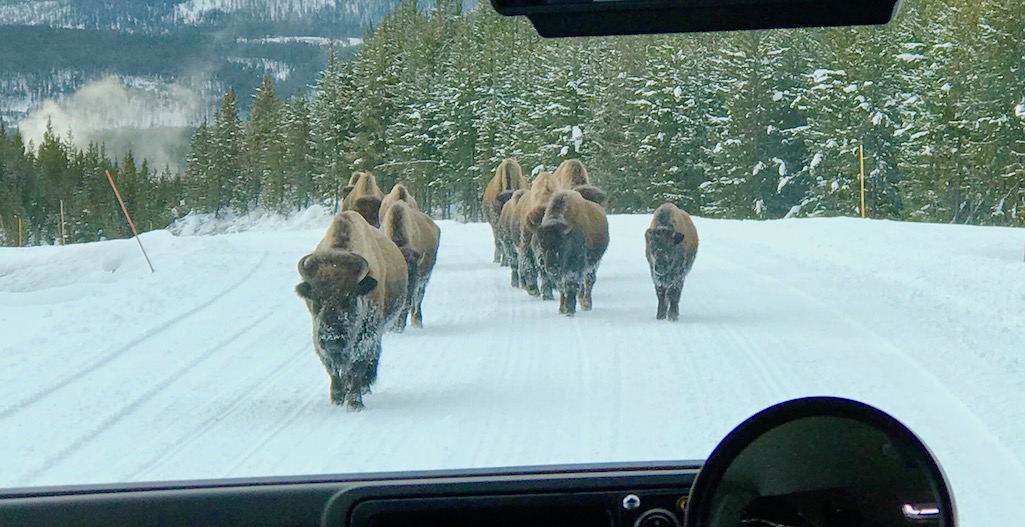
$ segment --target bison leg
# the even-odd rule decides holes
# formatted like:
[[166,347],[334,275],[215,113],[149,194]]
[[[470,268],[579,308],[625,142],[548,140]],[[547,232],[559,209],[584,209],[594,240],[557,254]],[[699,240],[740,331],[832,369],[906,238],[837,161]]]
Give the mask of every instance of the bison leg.
[[519,274],[521,285],[531,296],[539,296],[540,292],[537,286],[537,273],[532,261],[534,255],[521,256],[520,261]]
[[560,303],[564,305],[560,307],[560,313],[569,316],[575,316],[578,291],[577,287],[566,287],[560,293]]
[[392,327],[392,331],[399,333],[404,332],[406,325],[408,315],[409,317],[410,310],[409,308],[405,308],[396,319]]
[[549,276],[543,270],[539,273],[540,275],[541,289],[541,298],[544,300],[554,300],[553,283]]
[[418,285],[415,302],[411,309],[411,323],[415,328],[423,328],[422,305],[427,284],[425,280],[424,282]]
[[659,320],[664,320],[667,315],[666,288],[660,286],[656,286],[656,293],[658,300],[658,305],[656,319]]
[[583,311],[590,311],[592,308],[592,291],[596,278],[596,271],[593,270],[586,273],[583,287],[579,293],[579,300],[580,306]]
[[681,288],[677,286],[674,286],[667,289],[666,294],[668,306],[668,320],[673,321],[678,321],[679,317],[679,304],[681,293]]
[[344,403],[348,392],[347,385],[338,374],[337,372],[333,373],[330,373],[330,391],[331,401],[333,404],[340,405]]

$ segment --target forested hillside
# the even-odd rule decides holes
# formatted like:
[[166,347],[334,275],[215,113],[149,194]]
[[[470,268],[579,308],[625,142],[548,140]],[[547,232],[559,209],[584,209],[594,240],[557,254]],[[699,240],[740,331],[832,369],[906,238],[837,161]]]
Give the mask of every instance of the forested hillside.
[[[563,158],[580,157],[610,196],[612,212],[646,211],[667,200],[700,215],[743,218],[859,214],[858,147],[864,148],[868,217],[977,224],[1022,225],[1025,211],[1025,27],[1014,0],[905,2],[898,18],[886,27],[541,41],[526,21],[499,17],[486,7],[463,13],[456,1],[436,2],[432,9],[419,9],[408,0],[384,19],[351,60],[330,59],[309,99],[301,91],[286,100],[268,77],[257,91],[248,119],[239,118],[239,97],[230,91],[216,117],[198,128],[184,175],[173,179],[180,190],[170,216],[196,211],[296,210],[313,203],[335,204],[339,188],[354,170],[373,170],[385,187],[401,179],[414,190],[419,201],[440,217],[479,218],[479,192],[494,166],[505,156],[515,156],[526,169],[555,167]],[[34,222],[38,241],[51,240],[56,224],[52,212],[27,213],[28,197],[12,197]],[[94,239],[95,232],[81,231],[76,239]]]

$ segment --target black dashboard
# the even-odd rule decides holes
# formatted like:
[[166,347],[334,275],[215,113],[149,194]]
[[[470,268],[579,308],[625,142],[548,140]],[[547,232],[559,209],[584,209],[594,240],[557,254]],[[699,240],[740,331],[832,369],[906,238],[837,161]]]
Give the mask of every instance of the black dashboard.
[[383,527],[421,525],[521,527],[606,526],[668,527],[682,524],[682,508],[701,464],[685,462],[665,465],[617,464],[467,471],[449,471],[306,478],[271,478],[137,485],[72,487],[0,491],[0,523],[6,527],[58,525],[67,526],[128,525],[141,527],[179,525],[275,527],[279,526],[360,525]]
[[304,478],[300,477],[32,489],[0,490],[0,523],[3,527],[40,526],[99,526],[408,527],[956,527],[957,514],[945,475],[926,445],[895,418],[857,401],[828,397],[812,397],[785,402],[761,411],[739,425],[722,440],[705,462],[607,464],[358,475]]

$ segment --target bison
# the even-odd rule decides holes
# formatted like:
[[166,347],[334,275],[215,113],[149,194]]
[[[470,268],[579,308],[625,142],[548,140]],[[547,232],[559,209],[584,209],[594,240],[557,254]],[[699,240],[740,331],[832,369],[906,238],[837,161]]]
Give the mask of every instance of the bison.
[[511,270],[511,286],[516,287],[521,287],[519,271],[519,265],[518,246],[520,238],[520,230],[516,221],[520,206],[525,196],[529,191],[525,189],[518,189],[513,194],[510,200],[506,202],[502,209],[496,234],[500,247],[508,262]]
[[427,284],[430,278],[436,261],[440,238],[440,228],[428,215],[416,209],[403,201],[396,201],[388,210],[382,221],[382,229],[387,237],[399,248],[406,262],[408,279],[407,294],[407,308],[402,311],[395,324],[395,330],[400,331],[405,329],[407,318],[414,327],[423,327],[422,304]]
[[584,185],[590,185],[590,181],[588,173],[583,164],[578,159],[570,159],[562,162],[557,168],[555,172],[555,177],[560,187],[564,189],[569,189]]
[[352,410],[363,409],[362,396],[369,393],[371,384],[376,380],[378,362],[381,352],[383,333],[406,307],[408,279],[406,262],[397,246],[379,230],[372,227],[359,213],[344,210],[335,217],[322,240],[312,253],[306,255],[297,263],[301,281],[294,290],[305,302],[313,319],[313,340],[315,349],[330,377],[330,394],[333,404],[346,404]]
[[543,218],[545,210],[552,195],[560,189],[553,173],[543,172],[532,182],[530,191],[521,198],[518,208],[513,227],[519,230],[519,238],[517,247],[519,279],[520,285],[525,288],[530,295],[535,296],[539,295],[546,300],[554,299],[551,282],[546,274],[539,271],[536,256],[536,249],[534,235]]
[[579,193],[573,190],[561,190],[552,195],[536,233],[538,261],[543,270],[554,282],[560,293],[559,313],[569,316],[575,315],[578,296],[581,308],[586,311],[592,308],[591,292],[596,279],[596,270],[609,244],[609,229],[606,214],[600,206],[583,198]]
[[342,203],[342,210],[352,210],[357,212],[361,215],[372,225],[376,227],[380,226],[380,206],[384,196],[377,184],[375,176],[368,172],[357,172],[350,180],[351,190],[346,193]]
[[503,265],[510,265],[506,255],[501,253],[498,239],[497,227],[503,206],[511,197],[514,192],[519,189],[527,189],[530,185],[527,179],[523,176],[521,167],[515,159],[509,158],[502,161],[496,169],[492,178],[484,190],[482,202],[482,213],[486,221],[491,225],[495,239],[494,261]]
[[657,208],[649,229],[645,232],[646,254],[658,301],[656,319],[661,320],[668,318],[671,322],[679,319],[679,301],[684,282],[692,267],[697,253],[699,241],[695,227],[689,215],[671,203],[666,203]]
[[402,183],[396,183],[391,190],[382,200],[379,211],[379,217],[383,219],[387,214],[388,209],[397,201],[402,201],[406,203],[414,209],[419,210],[417,202]]

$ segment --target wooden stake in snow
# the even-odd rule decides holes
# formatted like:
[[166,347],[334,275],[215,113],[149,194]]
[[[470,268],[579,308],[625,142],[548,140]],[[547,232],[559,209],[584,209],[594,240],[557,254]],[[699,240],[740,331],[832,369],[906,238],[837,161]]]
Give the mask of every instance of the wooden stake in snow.
[[130,216],[125,204],[115,184],[112,176],[109,170],[105,172],[108,180],[121,206],[123,212],[136,239],[152,273],[155,272],[150,260],[147,255],[139,237],[138,233],[133,221]]
[[64,245],[66,240],[65,225],[65,218],[63,200],[60,200],[60,233],[61,237],[60,241],[60,245]]
[[864,162],[863,145],[859,143],[859,169],[860,191],[860,212],[862,218],[866,218],[865,201],[865,187]]

